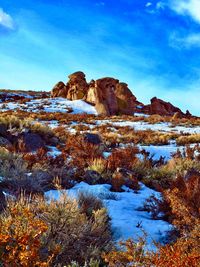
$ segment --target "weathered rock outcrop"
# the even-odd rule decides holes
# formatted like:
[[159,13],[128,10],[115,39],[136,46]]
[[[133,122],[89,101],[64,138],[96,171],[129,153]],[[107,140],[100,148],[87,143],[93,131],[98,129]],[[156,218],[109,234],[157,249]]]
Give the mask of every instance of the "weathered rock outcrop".
[[138,103],[135,97],[129,89],[127,84],[119,82],[119,80],[113,78],[107,77],[96,80],[91,80],[91,82],[87,83],[84,73],[79,71],[72,74],[68,76],[69,80],[66,84],[62,82],[57,83],[52,90],[51,95],[53,97],[63,97],[72,100],[82,99],[94,105],[99,115],[104,115],[129,114],[133,114]]
[[62,97],[66,98],[70,100],[75,100],[82,99],[86,96],[88,89],[89,86],[88,85],[85,78],[85,74],[82,72],[77,72],[68,76],[69,80],[66,85],[62,82],[58,82],[54,87],[52,90],[51,95],[53,97]]
[[176,113],[178,113],[180,117],[185,115],[181,110],[173,105],[169,102],[166,102],[162,100],[155,97],[151,99],[151,104],[146,106],[145,108],[147,112],[147,113],[152,114],[157,114],[163,116],[172,116]]
[[113,78],[107,77],[96,80],[91,80],[91,82],[87,83],[84,72],[79,71],[72,74],[68,76],[69,80],[65,85],[63,82],[58,82],[52,90],[51,95],[53,97],[62,97],[66,98],[70,100],[75,100],[82,99],[95,106],[96,110],[99,115],[104,115],[109,116],[121,114],[131,115],[135,112],[150,114],[158,114],[162,116],[173,116],[175,113],[178,118],[191,116],[192,115],[188,112],[185,114],[178,108],[169,103],[155,97],[151,99],[151,105],[145,105],[138,101],[129,88],[127,84]]
[[51,96],[54,97],[61,97],[66,98],[67,96],[68,89],[66,85],[61,81],[57,83],[53,88],[51,92]]
[[99,79],[95,82],[96,94],[96,102],[95,102],[98,113],[101,113],[99,109],[102,105],[104,106],[104,110],[105,110],[107,114],[105,115],[114,115],[118,113],[118,106],[117,99],[115,94],[115,90],[116,86],[119,81],[115,79],[106,77],[108,78],[105,78]]
[[134,96],[128,87],[129,86],[125,83],[124,83],[121,82],[116,85],[115,94],[117,98],[118,110],[120,114],[133,114],[134,111],[136,111],[136,108],[138,104],[136,97]]
[[85,78],[85,74],[82,72],[77,72],[68,76],[69,78],[69,80],[66,86],[67,86],[68,90],[67,91],[67,99],[72,100],[84,99],[86,96],[88,89],[89,86],[88,85]]

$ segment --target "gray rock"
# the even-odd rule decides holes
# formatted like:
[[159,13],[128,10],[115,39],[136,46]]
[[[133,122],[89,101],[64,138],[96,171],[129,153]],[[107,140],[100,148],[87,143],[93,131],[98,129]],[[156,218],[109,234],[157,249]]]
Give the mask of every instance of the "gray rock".
[[27,152],[30,152],[35,151],[41,148],[44,148],[45,147],[45,143],[44,141],[39,134],[33,133],[24,133],[20,139],[19,138],[18,142],[23,142],[24,145]]
[[86,133],[84,135],[84,140],[89,143],[96,145],[98,145],[102,144],[102,140],[100,136],[98,134]]

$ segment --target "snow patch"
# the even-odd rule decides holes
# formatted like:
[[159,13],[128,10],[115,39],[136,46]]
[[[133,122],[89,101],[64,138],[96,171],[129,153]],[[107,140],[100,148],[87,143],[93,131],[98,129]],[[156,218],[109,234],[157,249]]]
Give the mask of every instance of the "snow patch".
[[39,112],[43,111],[48,112],[59,112],[66,113],[70,111],[72,108],[72,114],[86,113],[87,114],[93,114],[97,115],[97,113],[95,107],[89,104],[82,100],[77,100],[71,101],[67,99],[63,98],[45,98],[43,99],[38,99],[32,100],[22,104],[9,102],[9,103],[0,104],[0,109],[3,111],[21,109],[19,110],[24,110],[30,112]]
[[[149,213],[140,210],[145,200],[153,194],[159,198],[160,198],[160,194],[142,184],[141,184],[141,189],[138,193],[134,193],[131,189],[127,188],[126,192],[116,192],[114,193],[110,191],[111,185],[107,184],[95,185],[90,185],[84,182],[82,182],[77,184],[72,188],[68,190],[65,190],[69,197],[76,198],[80,192],[85,192],[93,195],[102,200],[106,208],[111,219],[111,228],[113,232],[113,237],[116,243],[123,240],[127,240],[129,238],[138,239],[138,237],[143,235],[141,228],[137,225],[140,225],[144,231],[148,234],[147,241],[147,249],[155,249],[155,247],[151,241],[161,242],[166,236],[166,232],[170,230],[172,226],[166,222],[159,220],[153,220]],[[52,190],[45,194],[47,198],[58,200],[61,195],[60,191]]]

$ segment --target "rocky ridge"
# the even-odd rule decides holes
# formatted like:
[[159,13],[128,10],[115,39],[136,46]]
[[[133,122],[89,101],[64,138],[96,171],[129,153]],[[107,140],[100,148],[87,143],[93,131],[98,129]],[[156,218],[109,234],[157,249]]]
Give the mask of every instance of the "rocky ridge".
[[155,97],[151,99],[151,103],[149,105],[145,105],[137,100],[136,96],[132,93],[127,84],[123,82],[121,82],[117,79],[109,77],[102,78],[97,80],[91,80],[88,84],[84,72],[78,71],[68,76],[69,80],[66,84],[61,81],[56,84],[53,88],[51,92],[51,97],[62,97],[66,98],[70,100],[76,100],[81,99],[95,106],[96,110],[99,115],[104,115],[108,116],[117,115],[130,115],[136,112],[148,114],[157,114],[163,116],[168,116],[187,117],[191,116],[190,112],[183,113],[179,108],[169,103]]

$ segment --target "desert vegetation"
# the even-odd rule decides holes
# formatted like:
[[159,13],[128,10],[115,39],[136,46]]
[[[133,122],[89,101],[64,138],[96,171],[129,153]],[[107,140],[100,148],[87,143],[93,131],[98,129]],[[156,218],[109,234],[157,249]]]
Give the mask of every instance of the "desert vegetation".
[[[46,112],[42,106],[39,112],[32,112],[21,109],[1,111],[0,116],[0,197],[1,201],[0,210],[0,266],[66,266],[77,267],[88,266],[92,267],[109,266],[153,266],[157,267],[166,266],[178,267],[185,266],[198,267],[200,260],[200,249],[199,245],[200,235],[200,161],[199,134],[195,132],[196,127],[200,126],[200,118],[183,118],[155,115],[147,116],[130,116],[126,115],[109,117],[90,114],[74,114],[66,112]],[[82,181],[90,185],[99,185],[106,184],[110,186],[111,194],[105,198],[117,201],[116,193],[124,193],[127,189],[135,194],[142,194],[143,184],[159,193],[161,197],[151,196],[142,204],[140,209],[150,214],[153,220],[164,220],[173,226],[166,237],[165,243],[155,243],[156,250],[150,250],[146,243],[148,234],[141,230],[145,234],[139,240],[129,239],[118,244],[113,239],[112,220],[105,207],[105,203],[97,197],[86,192],[72,198],[64,193],[66,189],[71,189]],[[156,158],[144,148],[154,146],[161,148],[172,144],[176,147],[174,152],[167,160],[164,154]],[[60,199],[47,199],[46,194],[50,189],[60,193]],[[14,99],[13,102],[26,104],[27,99]],[[146,126],[137,130],[138,124],[130,124],[137,123]],[[164,131],[159,130],[158,126],[167,127]],[[142,228],[141,224],[138,221],[138,228]],[[187,132],[188,129],[195,129],[191,132]],[[126,125],[120,124],[126,121]],[[4,104],[8,104],[7,99]]]

